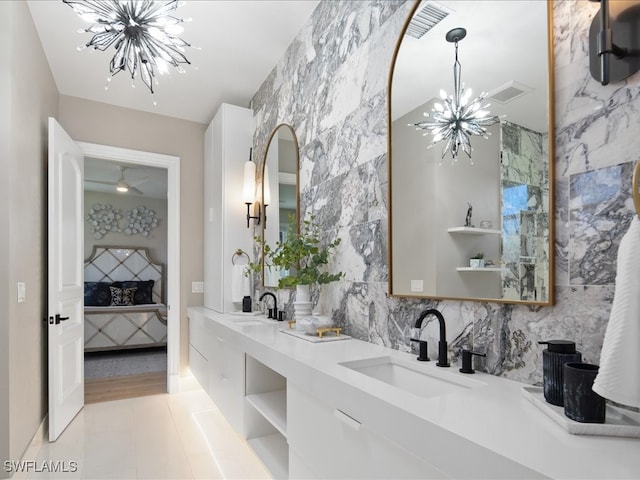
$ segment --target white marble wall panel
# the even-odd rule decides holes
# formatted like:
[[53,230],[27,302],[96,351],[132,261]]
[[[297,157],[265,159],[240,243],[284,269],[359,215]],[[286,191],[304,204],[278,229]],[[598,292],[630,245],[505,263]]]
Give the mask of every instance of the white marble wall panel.
[[[256,126],[254,139],[255,159],[261,163],[269,133],[282,121],[292,125],[299,139],[301,154],[301,211],[318,215],[328,238],[343,238],[331,266],[346,273],[345,279],[312,292],[318,309],[336,319],[353,337],[407,351],[411,348],[410,331],[423,308],[438,308],[445,314],[451,359],[454,366],[462,346],[487,352],[487,359],[478,359],[476,365],[491,373],[531,383],[541,382],[541,348],[537,341],[556,338],[574,339],[587,361],[597,362],[612,302],[616,249],[632,210],[625,176],[640,151],[640,100],[640,73],[622,82],[603,87],[589,75],[588,30],[599,4],[593,2],[569,0],[553,2],[555,89],[555,253],[556,305],[548,307],[387,297],[387,237],[386,84],[394,43],[413,2],[383,1],[322,1],[282,59],[253,97]],[[437,330],[432,319],[421,334],[429,342],[431,358],[436,358]],[[290,312],[293,293],[280,291],[281,304]],[[606,198],[584,191],[592,186],[611,194]]]

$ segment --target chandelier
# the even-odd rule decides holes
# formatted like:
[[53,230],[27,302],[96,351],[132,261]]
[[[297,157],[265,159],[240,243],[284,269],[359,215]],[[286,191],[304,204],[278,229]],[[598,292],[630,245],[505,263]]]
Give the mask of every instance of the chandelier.
[[430,120],[408,125],[415,126],[417,130],[427,130],[423,135],[432,134],[434,138],[428,148],[432,147],[440,142],[444,143],[441,159],[446,155],[448,150],[451,154],[453,162],[457,161],[457,157],[461,149],[471,160],[471,152],[470,135],[476,135],[483,136],[486,140],[490,134],[485,127],[493,125],[500,120],[500,116],[491,116],[488,110],[489,104],[481,105],[487,94],[482,94],[471,101],[472,89],[465,89],[461,82],[461,65],[458,59],[458,42],[465,38],[466,30],[460,27],[448,31],[445,37],[448,42],[455,44],[455,60],[453,69],[454,79],[454,92],[452,96],[448,96],[444,90],[439,91],[442,103],[436,102],[431,112],[424,113]]
[[163,1],[141,0],[62,0],[68,5],[84,20],[93,23],[88,29],[80,29],[80,33],[93,33],[91,40],[78,49],[89,47],[103,51],[113,45],[116,51],[110,63],[110,73],[105,90],[114,75],[126,69],[131,75],[133,81],[138,73],[145,85],[154,93],[153,84],[157,84],[156,71],[162,74],[168,72],[168,66],[174,66],[181,74],[185,71],[180,64],[191,64],[183,53],[185,47],[192,46],[177,36],[183,31],[181,24],[184,20],[173,17],[169,14],[184,3],[177,0]]

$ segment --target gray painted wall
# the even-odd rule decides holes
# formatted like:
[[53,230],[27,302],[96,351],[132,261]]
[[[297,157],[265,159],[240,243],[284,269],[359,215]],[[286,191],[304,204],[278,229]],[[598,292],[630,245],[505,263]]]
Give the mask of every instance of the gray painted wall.
[[[167,200],[127,195],[102,193],[85,191],[84,200],[84,227],[85,233],[84,258],[88,259],[91,254],[94,246],[109,246],[142,247],[148,248],[152,259],[165,265],[165,270],[167,263]],[[127,217],[127,212],[142,205],[155,212],[159,221],[157,226],[147,238],[139,234],[128,235],[123,232],[109,232],[99,239],[95,239],[92,234],[91,227],[87,220],[88,210],[96,204],[107,204],[119,210],[122,217],[120,225],[125,226]]]
[[180,156],[180,213],[181,217],[180,242],[181,268],[180,272],[181,324],[180,367],[183,372],[188,364],[188,321],[185,307],[192,305],[202,305],[204,295],[191,293],[191,282],[203,280],[203,241],[204,149],[204,134],[206,125],[90,101],[78,98],[60,95],[59,122],[74,140],[137,150]]
[[[46,207],[47,117],[57,115],[58,94],[29,12],[26,2],[0,2],[0,37],[3,47],[0,56],[0,102],[3,106],[0,123],[1,157],[4,174],[0,183],[3,227],[5,231],[0,242],[0,278],[0,396],[0,459],[19,460],[47,412],[46,377],[46,325],[42,320],[46,315],[46,226],[47,212]],[[26,302],[17,304],[16,285],[17,281],[26,282]],[[5,477],[9,474],[2,467],[0,477]]]

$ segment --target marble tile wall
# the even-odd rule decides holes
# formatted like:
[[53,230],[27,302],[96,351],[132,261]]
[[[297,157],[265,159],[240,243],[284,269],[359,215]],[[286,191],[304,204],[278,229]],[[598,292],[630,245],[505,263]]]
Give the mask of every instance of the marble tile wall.
[[[405,351],[409,350],[409,332],[418,314],[425,307],[438,307],[446,317],[450,355],[455,363],[460,347],[467,345],[488,352],[482,370],[532,384],[541,382],[541,350],[537,340],[556,338],[575,340],[586,361],[597,363],[613,297],[617,246],[633,215],[630,184],[632,164],[640,154],[639,120],[640,73],[623,82],[603,86],[589,76],[587,31],[599,4],[585,1],[557,1],[553,2],[555,86],[555,228],[555,306],[547,307],[474,302],[425,300],[388,297],[387,229],[386,94],[388,71],[395,41],[413,2],[385,1],[322,1],[253,98],[255,121],[254,151],[261,160],[270,132],[281,122],[294,126],[300,145],[301,212],[316,214],[329,238],[339,236],[343,239],[331,267],[346,272],[346,278],[312,293],[319,308],[345,326],[351,336]],[[428,324],[424,332],[431,346],[437,345],[437,326]],[[280,302],[291,311],[291,292],[279,291]]]
[[502,298],[514,300],[543,301],[548,298],[549,287],[547,266],[549,257],[548,247],[549,229],[548,214],[549,196],[548,187],[549,169],[548,154],[545,147],[547,137],[543,134],[504,120],[501,124],[501,133],[502,237],[502,259],[504,263],[502,278]]

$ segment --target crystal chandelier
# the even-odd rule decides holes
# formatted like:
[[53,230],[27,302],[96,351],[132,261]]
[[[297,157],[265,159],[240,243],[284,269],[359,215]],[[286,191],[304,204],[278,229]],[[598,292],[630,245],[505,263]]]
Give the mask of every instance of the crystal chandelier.
[[471,154],[470,135],[480,135],[486,139],[490,134],[485,127],[493,125],[500,120],[500,116],[491,116],[488,110],[489,104],[481,105],[487,94],[482,94],[471,101],[472,89],[465,89],[461,82],[461,65],[458,59],[458,42],[466,36],[466,30],[462,28],[456,28],[448,31],[445,37],[448,42],[455,44],[455,60],[453,69],[454,77],[454,92],[452,96],[448,96],[444,90],[439,91],[442,103],[436,102],[431,113],[425,111],[424,116],[431,120],[410,124],[418,130],[427,130],[423,135],[432,134],[433,138],[429,148],[440,142],[444,142],[441,160],[449,150],[452,156],[452,161],[457,161],[458,154],[462,149],[471,160]]
[[157,84],[156,71],[162,74],[168,72],[168,65],[175,67],[181,74],[185,71],[180,64],[191,64],[183,53],[185,47],[192,46],[177,36],[183,31],[181,24],[184,20],[173,17],[169,14],[184,3],[177,0],[163,1],[139,0],[62,0],[68,5],[84,20],[93,23],[88,29],[80,29],[80,33],[93,33],[91,40],[78,49],[89,47],[103,51],[113,45],[116,51],[110,63],[110,74],[105,89],[115,74],[127,69],[131,75],[132,81],[139,74],[145,85],[154,93],[153,82]]

